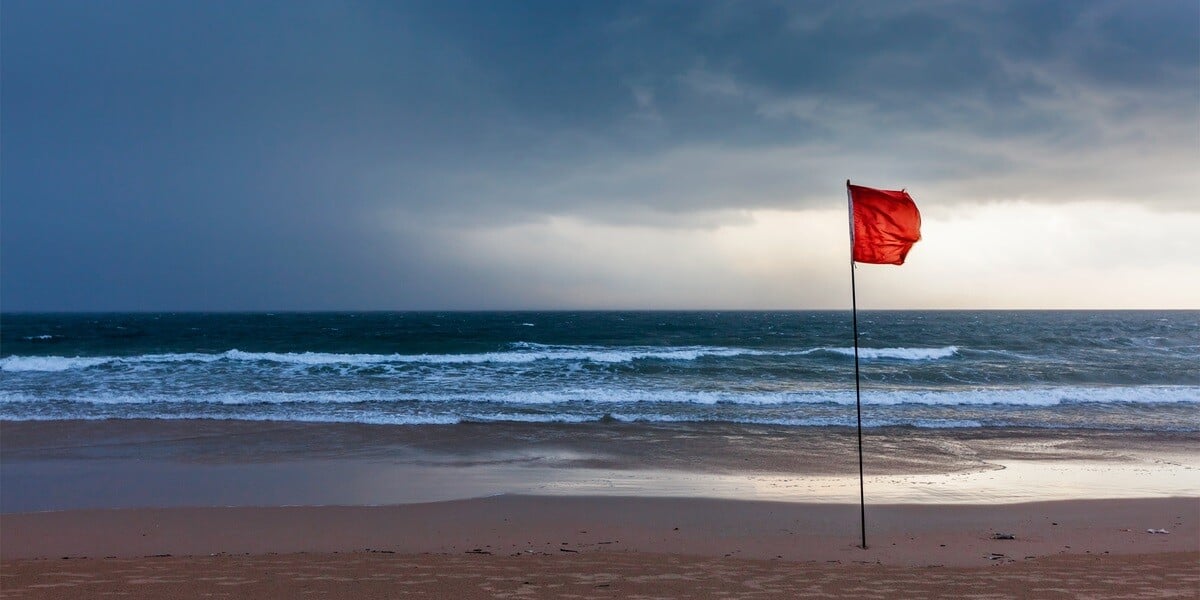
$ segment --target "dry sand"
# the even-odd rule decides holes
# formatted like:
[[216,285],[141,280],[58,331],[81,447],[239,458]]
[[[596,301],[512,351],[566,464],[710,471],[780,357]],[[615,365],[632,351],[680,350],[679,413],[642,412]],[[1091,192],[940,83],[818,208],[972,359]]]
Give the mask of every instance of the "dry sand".
[[653,598],[947,598],[988,600],[1010,598],[1195,598],[1200,585],[1196,553],[1122,556],[1064,555],[989,567],[909,568],[871,564],[809,563],[632,553],[507,556],[469,555],[398,555],[364,552],[348,554],[299,554],[94,560],[6,561],[0,580],[4,598],[345,598],[349,599],[420,598],[463,599],[510,598],[648,599]]
[[[428,597],[432,598],[549,597],[616,598],[791,597],[1120,598],[1194,598],[1200,591],[1200,500],[1189,498],[1050,502],[1013,505],[871,506],[870,549],[857,548],[857,506],[694,499],[542,497],[502,497],[404,506],[129,509],[0,515],[3,537],[0,593],[6,598],[148,597],[348,598]],[[1170,534],[1146,534],[1146,523],[1168,529]],[[993,539],[996,533],[1012,534],[1015,539]]]
[[[863,561],[900,566],[977,566],[1002,561],[1063,554],[1135,554],[1200,551],[1200,501],[1194,498],[1068,501],[999,505],[897,505],[868,507],[868,550],[861,550],[858,506],[702,499],[603,497],[501,496],[481,499],[380,507],[245,507],[90,510],[0,515],[0,558],[79,557],[242,554],[384,550],[405,554],[480,551],[501,555],[539,553],[639,552],[796,561]],[[1148,528],[1169,530],[1170,534],[1148,534]],[[1014,540],[993,539],[996,534],[1013,534]]]

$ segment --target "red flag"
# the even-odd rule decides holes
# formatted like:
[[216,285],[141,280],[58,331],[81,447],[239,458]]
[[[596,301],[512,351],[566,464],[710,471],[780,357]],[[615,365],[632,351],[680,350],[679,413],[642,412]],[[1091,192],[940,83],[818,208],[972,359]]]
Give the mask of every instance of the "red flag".
[[920,214],[914,202],[906,191],[883,190],[854,185],[847,181],[852,213],[852,260],[865,263],[902,265],[913,244],[920,239]]

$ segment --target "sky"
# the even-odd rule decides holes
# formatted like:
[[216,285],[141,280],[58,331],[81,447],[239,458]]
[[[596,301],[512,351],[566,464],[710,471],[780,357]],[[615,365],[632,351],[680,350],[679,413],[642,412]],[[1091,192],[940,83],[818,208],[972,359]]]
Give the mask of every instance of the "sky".
[[902,266],[859,265],[856,274],[859,308],[1200,308],[1200,3],[1186,1],[840,2],[455,2],[257,2],[5,0],[0,10],[0,311],[209,310],[842,309],[851,303],[845,182],[910,192],[923,213],[923,236]]

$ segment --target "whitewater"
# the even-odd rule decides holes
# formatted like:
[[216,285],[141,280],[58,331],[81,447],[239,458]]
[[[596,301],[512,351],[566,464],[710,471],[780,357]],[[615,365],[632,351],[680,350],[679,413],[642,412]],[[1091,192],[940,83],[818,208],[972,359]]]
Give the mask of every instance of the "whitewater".
[[[507,422],[721,422],[808,426],[847,426],[853,423],[853,347],[848,344],[847,314],[831,312],[387,313],[4,315],[0,357],[0,418],[12,420],[105,419],[233,419],[263,421],[353,422],[402,425]],[[870,312],[861,314],[864,421],[867,426],[962,427],[1072,427],[1200,432],[1200,335],[1196,311]]]

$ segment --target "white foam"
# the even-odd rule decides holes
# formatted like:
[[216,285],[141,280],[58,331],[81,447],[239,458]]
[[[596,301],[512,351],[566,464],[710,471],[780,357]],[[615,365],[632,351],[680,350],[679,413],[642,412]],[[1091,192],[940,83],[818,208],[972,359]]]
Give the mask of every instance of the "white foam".
[[222,359],[222,354],[183,353],[179,354],[163,354],[141,355],[127,357],[107,356],[86,357],[42,356],[11,356],[0,359],[0,371],[32,371],[55,372],[88,368],[108,364],[138,364],[192,362],[212,362]]
[[518,364],[542,361],[587,361],[599,363],[624,363],[646,359],[692,361],[706,356],[723,357],[755,355],[788,354],[748,349],[698,346],[678,347],[631,347],[611,348],[596,346],[554,346],[531,344],[514,344],[511,350],[482,353],[450,354],[365,354],[305,352],[301,353],[249,352],[236,349],[214,354],[197,353],[155,354],[124,357],[108,356],[90,357],[36,356],[11,356],[0,360],[0,369],[10,371],[61,371],[85,368],[108,363],[135,364],[230,361],[265,362],[311,366],[328,365],[359,366],[381,364]]
[[[455,415],[437,414],[398,415],[394,414],[348,415],[321,415],[306,412],[287,415],[267,414],[252,415],[245,417],[237,416],[236,420],[302,422],[313,423],[358,423],[376,425],[450,425],[462,423],[463,419]],[[211,416],[181,416],[172,418],[215,418]],[[216,417],[220,419],[229,419],[229,417]]]
[[[207,393],[148,393],[80,392],[74,397],[46,396],[17,391],[0,390],[0,404],[57,401],[85,404],[202,404],[243,405],[321,404],[340,405],[364,403],[427,403],[433,406],[450,404],[543,407],[560,405],[573,412],[580,405],[646,406],[657,404],[760,406],[814,405],[819,404],[850,405],[856,401],[853,390],[818,390],[778,392],[695,391],[607,388],[591,388],[481,392],[398,392],[384,389],[345,391],[226,391]],[[1021,389],[913,390],[883,390],[863,391],[863,404],[883,406],[1005,406],[1048,407],[1071,404],[1115,404],[1200,403],[1200,386],[1129,386],[1125,387],[1053,387]]]
[[[1084,403],[1200,403],[1200,387],[1182,386],[1077,387],[1060,386],[1021,389],[903,390],[867,390],[862,395],[863,404],[887,406],[912,405],[939,406],[978,406],[997,405],[1020,406],[1053,406]],[[588,389],[533,390],[482,394],[476,397],[453,395],[440,400],[424,395],[417,397],[429,401],[483,401],[504,404],[547,405],[567,403],[625,404],[661,403],[672,404],[770,406],[816,404],[855,404],[855,393],[851,390],[820,390],[773,392],[692,391],[637,389],[592,388]]]
[[[640,346],[614,347],[579,345],[547,345],[519,342],[502,351],[479,353],[447,354],[376,354],[304,352],[300,353],[252,352],[233,349],[220,353],[192,353],[152,354],[123,357],[111,356],[85,357],[39,356],[11,356],[0,359],[0,371],[62,371],[87,368],[109,363],[132,365],[152,365],[156,363],[213,362],[221,360],[315,366],[329,365],[362,366],[384,364],[526,364],[541,361],[566,361],[608,364],[628,363],[641,360],[694,361],[708,357],[723,358],[742,356],[803,356],[823,351],[852,357],[853,348],[814,348],[795,350],[764,350],[747,348],[702,346]],[[864,359],[934,360],[958,354],[958,346],[948,346],[940,348],[861,348],[859,355]]]
[[[336,423],[354,423],[388,425],[449,425],[461,423],[463,419],[450,415],[403,415],[333,416],[308,413],[298,414],[264,413],[230,414],[192,413],[175,413],[167,415],[138,415],[132,418],[170,421],[175,420],[242,421],[267,422]],[[44,415],[30,415],[26,416],[7,416],[3,418],[15,421],[49,421],[60,420],[64,417]],[[73,420],[96,421],[117,418],[110,415],[80,415],[69,417]]]
[[[959,349],[956,345],[934,348],[906,347],[884,348],[859,348],[859,357],[863,359],[936,360],[953,356],[959,353]],[[848,356],[854,356],[854,348],[820,348],[826,351]]]
[[353,364],[374,364],[395,361],[401,355],[351,354],[319,353],[315,352],[293,353],[258,352],[249,352],[233,349],[218,356],[235,361],[259,361],[308,365]]
[[[608,416],[619,422],[668,422],[677,423],[700,422],[814,427],[851,427],[857,423],[852,416],[838,417],[819,416],[796,418],[758,418],[754,417],[727,419],[720,419],[709,417],[663,416],[651,414],[630,414],[614,413]],[[863,420],[864,427],[911,426],[929,428],[962,428],[981,427],[982,423],[973,420],[951,419],[938,420],[932,419],[915,419],[911,420],[889,419],[868,419]]]
[[480,355],[490,358],[498,354],[510,356],[517,361],[534,360],[584,360],[601,363],[622,363],[645,359],[688,361],[696,360],[705,357],[729,357],[745,355],[785,355],[785,352],[775,352],[743,348],[700,346],[643,346],[613,347],[578,345],[547,345],[524,342],[518,342],[511,345],[515,352]]
[[110,357],[73,357],[51,356],[11,356],[0,359],[0,370],[13,372],[32,371],[55,372],[86,368],[109,362],[114,359]]

